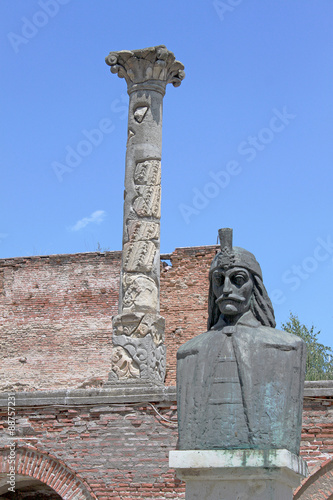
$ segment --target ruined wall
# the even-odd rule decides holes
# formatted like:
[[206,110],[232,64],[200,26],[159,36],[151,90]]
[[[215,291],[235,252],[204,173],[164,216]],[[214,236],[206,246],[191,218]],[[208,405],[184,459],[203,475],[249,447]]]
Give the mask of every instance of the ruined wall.
[[[26,395],[17,393],[16,426],[18,478],[28,476],[49,486],[63,497],[66,490],[76,492],[76,498],[120,499],[161,499],[184,498],[184,484],[176,479],[173,471],[168,469],[168,451],[176,448],[177,434],[175,392],[173,388],[160,399],[137,396],[134,403],[125,391],[120,402],[112,395],[112,389],[99,389],[107,379],[110,368],[110,351],[112,343],[111,316],[117,313],[120,260],[120,252],[109,252],[104,254],[99,253],[8,259],[0,261],[0,338],[1,345],[0,392],[3,399],[0,427],[0,485],[7,471],[8,441],[6,391],[28,391]],[[166,385],[175,386],[176,352],[179,346],[198,333],[206,330],[208,283],[208,272],[216,247],[177,248],[174,253],[161,259],[161,313],[166,319],[167,371]],[[304,404],[301,455],[307,461],[314,478],[298,491],[297,498],[315,500],[321,498],[316,492],[307,497],[309,489],[316,491],[331,471],[326,462],[333,458],[333,382],[306,383]],[[71,401],[69,388],[82,388],[83,402]],[[163,265],[169,257],[172,262],[172,267]],[[45,394],[56,402],[44,400]],[[61,398],[56,390],[63,390]]]
[[[332,396],[311,397],[309,396],[304,398],[303,415],[303,425],[301,447],[301,455],[307,462],[309,467],[312,472],[318,468],[320,464],[333,457],[333,400]],[[307,382],[307,385],[312,384]]]
[[[110,352],[112,344],[112,333],[111,316],[117,314],[121,252],[107,252],[6,259],[0,260],[0,343],[1,347],[0,390],[30,391],[44,389],[56,389],[67,387],[98,387],[107,381],[110,365]],[[206,329],[208,283],[207,278],[209,266],[216,247],[194,247],[175,250],[171,257],[173,266],[168,269],[161,267],[161,313],[166,319],[167,370],[166,385],[175,385],[176,351],[180,345],[196,334]]]
[[111,346],[111,316],[117,309],[120,256],[119,251],[106,254],[85,254],[7,259],[1,261],[2,281],[0,296],[0,317],[1,355],[0,390],[32,390],[100,384],[106,378]]
[[[108,500],[154,499],[159,500],[184,498],[185,485],[175,477],[175,471],[168,468],[168,451],[177,448],[176,402],[170,396],[161,401],[152,398],[152,402],[126,402],[126,394],[122,402],[114,403],[111,395],[104,404],[99,402],[104,388],[99,394],[86,390],[80,391],[81,403],[60,404],[62,400],[59,395],[50,392],[49,397],[59,398],[58,404],[42,403],[37,394],[28,398],[17,393],[16,417],[17,421],[15,434],[16,452],[17,489],[19,490],[21,476],[35,477],[52,488],[62,496],[67,489],[80,496],[74,498]],[[307,482],[303,489],[308,492],[310,482],[312,494],[303,498],[314,500],[321,498],[319,491],[322,486],[322,474],[318,476],[318,486],[316,486],[316,472],[333,457],[333,396],[319,397],[308,396],[312,391],[306,387],[305,391],[301,455],[307,462],[314,479]],[[5,404],[0,404],[0,481],[7,471],[8,443],[10,439],[7,428],[7,409]],[[317,391],[333,394],[332,386]],[[333,482],[330,480],[330,495],[333,495]],[[303,499],[301,488],[297,497]],[[330,478],[333,473],[333,466],[330,466]]]
[[208,273],[211,262],[215,254],[216,246],[211,247],[197,247],[176,249],[171,256],[172,267],[165,272],[161,271],[161,315],[165,317],[166,325],[167,365],[166,376],[166,385],[175,385],[176,375],[176,353],[179,347],[191,338],[207,330],[208,287]]
[[[183,483],[176,479],[174,471],[168,468],[168,451],[175,448],[177,439],[176,408],[174,403],[157,403],[152,405],[145,403],[138,404],[82,405],[69,408],[49,406],[44,408],[26,408],[17,410],[17,425],[16,434],[19,439],[16,449],[17,461],[16,474],[40,474],[40,480],[51,486],[58,493],[63,494],[66,489],[77,483],[86,485],[93,498],[119,500],[185,498],[185,488]],[[0,439],[0,476],[6,472],[6,456],[9,452],[2,431]],[[61,467],[65,468],[63,481],[56,481],[56,474]],[[4,410],[0,415],[0,427],[6,426],[7,414]],[[15,488],[20,489],[19,477]],[[81,498],[92,498],[86,495]],[[29,466],[25,464],[30,460]]]

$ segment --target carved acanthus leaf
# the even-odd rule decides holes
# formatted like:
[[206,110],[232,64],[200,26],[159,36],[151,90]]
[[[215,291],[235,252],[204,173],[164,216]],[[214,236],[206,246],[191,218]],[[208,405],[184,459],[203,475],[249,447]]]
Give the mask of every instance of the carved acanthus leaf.
[[138,162],[135,168],[134,181],[136,185],[160,185],[161,181],[161,162],[158,160],[147,160],[142,162]]
[[148,273],[152,271],[153,264],[157,250],[155,244],[151,241],[144,241],[140,241],[130,242],[125,243],[123,249],[123,270],[132,272],[139,271]]
[[163,45],[143,49],[131,51],[124,50],[116,52],[112,52],[106,57],[105,61],[110,67],[111,72],[118,75],[120,78],[124,78],[129,86],[135,84],[142,83],[148,81],[158,81],[166,84],[171,83],[176,87],[180,85],[185,76],[184,69],[184,65],[180,62],[175,60],[174,54]]
[[126,349],[120,346],[117,346],[112,348],[111,355],[111,369],[118,379],[121,380],[131,378],[136,378],[140,376],[140,371],[139,366],[135,360],[131,356]]
[[154,222],[138,220],[132,220],[128,222],[128,231],[129,241],[137,241],[141,240],[145,241],[150,240],[155,240],[159,238],[160,228],[159,224]]
[[139,217],[153,217],[160,220],[160,215],[161,206],[160,208],[161,190],[161,186],[137,186],[136,190],[139,196],[133,201],[133,207],[135,211]]

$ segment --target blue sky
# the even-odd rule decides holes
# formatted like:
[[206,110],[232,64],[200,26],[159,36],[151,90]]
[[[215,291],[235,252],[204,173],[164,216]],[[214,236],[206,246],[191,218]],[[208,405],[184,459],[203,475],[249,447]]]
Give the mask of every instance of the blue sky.
[[[111,74],[103,59],[111,50],[134,49],[163,44],[185,65],[186,77],[179,89],[168,86],[164,102],[163,131],[161,252],[171,252],[177,247],[215,244],[219,227],[234,227],[234,245],[245,247],[256,255],[263,270],[265,284],[273,300],[278,326],[294,311],[306,325],[315,324],[323,343],[333,346],[332,280],[333,256],[332,200],[333,118],[333,3],[329,0],[242,0],[142,1],[80,0],[0,0],[1,28],[1,172],[2,176],[0,236],[0,258],[94,251],[98,249],[121,250],[124,172],[128,98],[125,81]],[[84,152],[79,145],[83,139],[91,142]],[[61,163],[69,168],[61,174],[56,166]],[[91,135],[96,128],[103,132]]]

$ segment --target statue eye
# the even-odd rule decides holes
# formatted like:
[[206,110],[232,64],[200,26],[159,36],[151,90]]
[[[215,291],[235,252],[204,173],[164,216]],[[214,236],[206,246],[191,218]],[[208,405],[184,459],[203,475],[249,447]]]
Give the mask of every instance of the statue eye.
[[235,285],[240,286],[241,286],[247,281],[246,277],[242,274],[237,274],[232,277],[232,281]]
[[213,277],[214,283],[219,286],[223,284],[224,280],[224,276],[220,274],[214,274]]

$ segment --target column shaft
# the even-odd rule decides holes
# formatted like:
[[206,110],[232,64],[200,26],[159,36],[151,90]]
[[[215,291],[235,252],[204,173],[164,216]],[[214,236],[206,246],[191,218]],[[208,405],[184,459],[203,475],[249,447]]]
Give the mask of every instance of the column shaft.
[[110,383],[138,383],[163,384],[165,376],[164,318],[159,315],[160,268],[160,232],[161,186],[162,118],[163,97],[167,83],[179,86],[184,77],[183,66],[163,45],[135,51],[111,52],[106,59],[107,64],[111,66],[111,72],[125,79],[127,83],[129,96],[128,135],[126,157],[124,207],[122,261],[119,300],[119,314],[113,318],[113,349],[111,359]]
[[123,251],[121,285],[119,305],[119,313],[138,312],[159,313],[159,268],[161,192],[161,160],[162,138],[162,104],[163,96],[160,92],[149,90],[134,90],[130,95],[128,127],[128,137],[126,159],[124,214],[123,229]]

